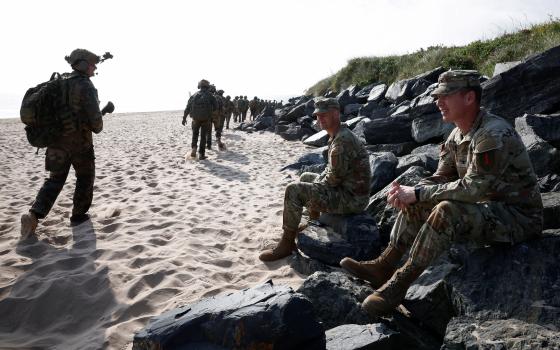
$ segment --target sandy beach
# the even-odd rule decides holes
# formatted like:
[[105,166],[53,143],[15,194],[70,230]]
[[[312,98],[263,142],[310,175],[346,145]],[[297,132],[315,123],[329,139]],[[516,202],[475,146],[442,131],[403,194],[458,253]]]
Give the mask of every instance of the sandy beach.
[[280,238],[284,187],[296,178],[295,172],[279,170],[309,151],[301,142],[288,142],[269,132],[247,134],[239,131],[225,130],[223,136],[229,150],[219,153],[215,143],[213,150],[207,152],[208,160],[198,161],[189,158],[191,129],[180,125],[182,112],[155,112],[111,115],[105,118],[104,132],[94,137],[96,157],[96,178],[93,204],[90,210],[91,220],[75,227],[69,225],[75,181],[73,170],[50,215],[39,224],[36,238],[20,241],[20,216],[29,209],[47,173],[44,169],[44,149],[37,154],[26,141],[22,123],[16,119],[0,121],[0,348],[93,349],[130,349],[134,332],[144,327],[149,318],[175,307],[226,291],[240,290],[270,279],[276,283],[299,287],[304,277],[290,268],[285,259],[266,265],[258,260],[258,252]]

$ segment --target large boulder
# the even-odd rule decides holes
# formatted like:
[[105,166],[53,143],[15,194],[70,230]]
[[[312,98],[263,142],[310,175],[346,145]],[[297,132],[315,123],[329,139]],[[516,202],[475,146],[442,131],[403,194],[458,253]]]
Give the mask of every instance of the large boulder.
[[459,350],[466,349],[470,350],[527,349],[551,350],[560,349],[560,333],[556,330],[552,330],[542,326],[514,319],[498,320],[479,320],[468,317],[458,317],[451,320],[447,328],[447,332],[441,350]]
[[302,117],[302,116],[306,115],[306,103],[304,102],[292,108],[286,113],[280,116],[279,115],[278,121],[281,122],[289,123],[296,122],[298,118]]
[[339,103],[341,111],[344,111],[344,109],[347,105],[352,104],[359,103],[359,99],[356,96],[356,95],[360,89],[355,85],[353,85],[348,88],[340,92],[336,97]]
[[385,94],[385,99],[397,104],[405,100],[410,100],[419,95],[425,92],[430,85],[436,82],[440,74],[446,70],[442,67],[438,67],[433,70],[420,74],[412,78],[394,82],[387,90]]
[[311,302],[304,296],[285,286],[274,286],[270,281],[258,286],[240,291],[203,299],[199,301],[167,312],[151,319],[147,326],[134,335],[133,350],[166,349],[262,349],[266,348],[283,349],[325,349],[324,329],[315,316]]
[[433,152],[420,153],[412,153],[411,154],[399,157],[397,166],[395,170],[395,174],[399,175],[403,173],[410,168],[414,166],[419,166],[424,168],[430,172],[430,173],[434,173],[437,169],[439,161],[439,156],[432,153]]
[[560,176],[556,174],[552,173],[553,174],[548,174],[543,177],[539,178],[538,182],[540,191],[541,193],[552,192],[550,191],[556,192],[560,192]]
[[517,131],[521,130],[530,129],[535,134],[558,149],[560,149],[560,114],[548,115],[525,114],[521,117],[516,119],[515,123]]
[[370,119],[364,119],[357,124],[353,131],[356,135],[362,139],[368,144],[379,144],[402,143],[412,141],[411,128],[412,120],[407,116],[405,115],[372,120]]
[[411,153],[412,150],[419,146],[415,141],[410,141],[410,142],[390,144],[386,144],[366,145],[366,149],[370,152],[390,152],[394,154],[394,155],[398,157]]
[[445,140],[456,126],[452,123],[444,122],[440,112],[436,112],[431,114],[423,115],[414,119],[411,126],[412,137],[417,143],[422,143],[432,139]]
[[323,130],[319,132],[312,135],[305,139],[304,144],[317,147],[321,147],[326,146],[328,142],[329,136],[325,130]]
[[544,208],[543,213],[544,223],[543,230],[552,229],[560,229],[560,192],[550,192],[541,194]]
[[320,164],[324,164],[326,162],[323,153],[323,149],[317,149],[302,156],[297,159],[295,163],[287,165],[280,169],[280,171],[289,170],[299,170],[304,166],[308,166]]
[[381,248],[377,226],[372,216],[367,214],[347,215],[341,215],[329,214],[323,213],[319,219],[320,225],[312,223],[298,235],[298,249],[304,253],[305,255],[329,265],[337,266],[342,258],[347,257],[351,257],[358,260],[366,260],[379,254]]
[[382,83],[372,87],[372,88],[369,93],[367,101],[370,102],[379,102],[384,96],[387,90],[387,85]]
[[427,88],[425,92],[414,98],[410,103],[410,108],[409,113],[415,117],[420,116],[426,114],[430,114],[440,111],[435,102],[435,98],[431,96],[431,92],[436,88],[438,84],[434,83]]
[[352,103],[354,104],[348,104],[344,107],[343,111],[344,115],[345,115],[348,117],[352,116],[355,117],[359,115],[359,112],[362,107],[362,104],[356,103]]
[[560,265],[558,258],[560,251],[560,230],[550,230],[541,238],[514,245],[498,245],[486,248],[481,248],[469,253],[458,255],[456,260],[462,267],[448,276],[446,280],[452,287],[452,299],[457,315],[471,317],[479,320],[516,318],[521,321],[560,328]]
[[396,176],[395,170],[397,166],[399,161],[393,153],[389,152],[375,152],[369,154],[370,167],[372,175],[372,179],[370,187],[370,193],[373,194],[377,192],[383,188],[391,182]]
[[259,116],[254,122],[254,129],[258,131],[267,129],[273,126],[274,124],[274,117],[272,116],[266,116],[262,115],[264,116]]
[[495,76],[482,84],[483,91],[482,98],[482,104],[491,112],[506,118],[511,121],[525,113],[536,114],[544,114],[556,112],[560,106],[560,45],[543,52],[529,57],[514,67]]
[[293,123],[289,125],[288,124],[288,128],[283,130],[279,129],[279,125],[276,126],[275,132],[285,140],[290,141],[301,140],[305,136],[313,135],[316,131],[305,126],[300,125]]
[[374,289],[366,282],[350,276],[342,272],[317,272],[307,277],[297,292],[303,294],[311,301],[315,313],[326,329],[349,323],[358,324],[366,324],[370,323],[370,319],[366,313],[361,309],[361,303],[366,297],[374,292]]
[[[542,125],[547,125],[553,129],[553,123],[544,123],[542,118],[534,116],[525,115],[515,119],[515,127],[527,149],[530,158],[535,172],[539,176],[543,176],[551,172],[558,170],[560,163],[560,152],[548,142],[539,136],[539,132],[542,136],[548,134],[542,130]],[[547,135],[551,136],[552,132]]]
[[326,331],[326,350],[363,350],[367,349],[386,350],[399,349],[403,345],[398,336],[398,333],[392,330],[383,323],[378,323],[374,324],[361,325],[353,324],[346,324],[330,329]]

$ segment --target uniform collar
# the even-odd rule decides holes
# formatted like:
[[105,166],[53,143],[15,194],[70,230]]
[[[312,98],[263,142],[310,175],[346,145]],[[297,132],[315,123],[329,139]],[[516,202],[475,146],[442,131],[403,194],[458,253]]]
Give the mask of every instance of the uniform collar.
[[486,115],[486,111],[482,108],[481,108],[471,128],[467,134],[466,135],[462,135],[460,131],[455,134],[455,136],[454,140],[456,144],[459,144],[463,142],[469,142],[471,141],[473,136],[479,128],[485,115]]
[[340,125],[340,127],[336,135],[333,136],[335,137],[329,137],[328,144],[332,143],[340,134],[343,129],[347,128],[347,125],[343,122],[341,122]]

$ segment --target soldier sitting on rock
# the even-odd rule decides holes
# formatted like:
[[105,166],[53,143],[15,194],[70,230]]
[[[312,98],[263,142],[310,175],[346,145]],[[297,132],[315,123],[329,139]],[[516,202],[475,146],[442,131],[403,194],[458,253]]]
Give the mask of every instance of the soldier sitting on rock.
[[[456,127],[442,146],[438,168],[434,175],[425,179],[413,187],[393,183],[388,195],[388,204],[400,210],[391,233],[390,243],[376,260],[360,262],[345,257],[339,264],[348,272],[372,283],[377,290],[365,299],[362,306],[373,318],[388,313],[401,303],[409,287],[424,270],[453,243],[467,240],[482,245],[500,242],[512,244],[540,236],[543,225],[543,206],[535,174],[526,149],[519,135],[507,121],[480,108],[481,91],[479,74],[475,71],[456,70],[442,73],[439,78],[439,85],[432,93],[445,121],[454,123]],[[399,261],[408,250],[409,255],[403,266],[398,268]]]
[[322,129],[326,130],[329,135],[328,162],[326,169],[322,174],[303,173],[299,180],[288,185],[285,192],[283,218],[283,234],[279,243],[275,248],[263,251],[258,258],[263,261],[274,261],[290,255],[296,248],[295,240],[300,222],[304,205],[308,208],[310,219],[318,219],[320,212],[325,212],[337,214],[354,214],[361,213],[368,204],[371,178],[371,173],[368,154],[360,140],[348,128],[345,124],[340,122],[340,107],[338,102],[335,98],[321,99],[316,100],[314,113]]

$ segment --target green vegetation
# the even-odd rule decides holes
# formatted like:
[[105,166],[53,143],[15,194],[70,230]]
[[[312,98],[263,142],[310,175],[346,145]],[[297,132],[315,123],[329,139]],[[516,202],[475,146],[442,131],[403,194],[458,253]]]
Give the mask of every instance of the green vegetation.
[[560,44],[560,19],[552,18],[545,23],[532,26],[514,33],[508,33],[494,39],[482,41],[475,41],[465,46],[455,47],[432,46],[413,53],[399,56],[375,57],[366,57],[350,59],[346,66],[336,73],[329,77],[320,81],[307,90],[307,94],[322,95],[329,90],[338,91],[355,84],[361,86],[377,82],[390,83],[401,79],[408,78],[433,69],[439,66],[452,69],[478,69],[483,75],[492,76],[495,63],[520,60],[525,57],[551,48]]

